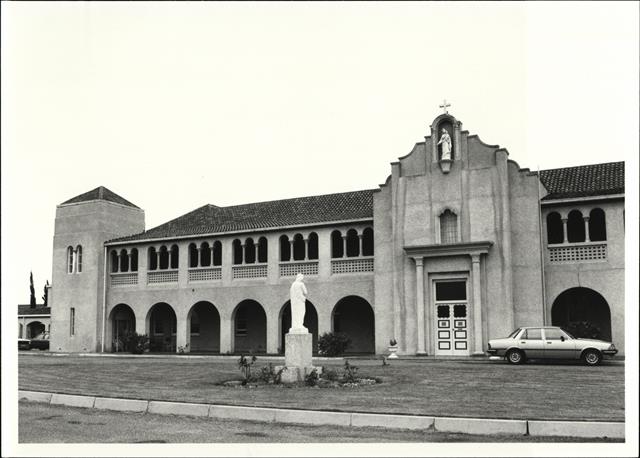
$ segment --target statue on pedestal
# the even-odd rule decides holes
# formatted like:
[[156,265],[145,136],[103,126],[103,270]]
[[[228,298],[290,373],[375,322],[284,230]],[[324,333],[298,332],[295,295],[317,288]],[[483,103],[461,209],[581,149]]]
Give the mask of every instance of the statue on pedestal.
[[452,144],[451,139],[446,129],[442,128],[442,134],[438,143],[438,145],[442,145],[442,151],[441,160],[451,160],[451,154]]
[[306,298],[308,293],[305,285],[302,281],[304,277],[302,273],[298,273],[295,280],[292,284],[290,290],[291,313],[292,321],[292,325],[288,333],[301,334],[305,334],[309,332],[304,325],[305,308]]

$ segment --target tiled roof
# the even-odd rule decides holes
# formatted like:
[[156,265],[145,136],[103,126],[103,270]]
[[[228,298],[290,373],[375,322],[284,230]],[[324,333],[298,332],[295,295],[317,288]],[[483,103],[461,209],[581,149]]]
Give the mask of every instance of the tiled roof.
[[116,239],[109,241],[128,241],[216,233],[284,227],[338,221],[343,221],[373,218],[373,190],[358,191],[263,202],[225,207],[206,205],[168,222],[139,234]]
[[624,162],[613,162],[608,163],[571,167],[546,170],[540,170],[540,180],[550,193],[542,199],[544,200],[616,194],[624,194]]
[[135,208],[140,208],[103,186],[100,186],[92,190],[77,196],[62,203],[61,205],[90,201],[95,200],[104,200]]
[[36,307],[32,308],[30,304],[18,304],[18,315],[50,315],[51,311],[51,307],[44,307],[43,304],[36,304]]

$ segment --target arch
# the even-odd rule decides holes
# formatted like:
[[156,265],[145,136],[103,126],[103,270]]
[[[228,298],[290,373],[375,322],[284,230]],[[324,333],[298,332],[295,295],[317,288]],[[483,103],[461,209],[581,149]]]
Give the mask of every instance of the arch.
[[243,249],[241,241],[239,239],[235,239],[232,244],[233,250],[233,263],[237,265],[238,264],[242,264],[243,262],[243,252],[242,254]]
[[293,261],[305,260],[305,254],[306,250],[304,238],[300,233],[294,235],[293,240]]
[[287,262],[291,260],[291,249],[289,239],[287,235],[283,235],[279,237],[280,251],[280,262]]
[[567,238],[569,243],[579,243],[585,241],[585,226],[583,217],[582,213],[578,210],[573,210],[569,212],[567,224]]
[[[314,353],[317,352],[318,328],[318,316],[315,306],[310,301],[306,300],[305,303],[305,315],[303,323],[312,335],[312,348]],[[285,345],[285,336],[291,327],[292,318],[291,317],[291,303],[289,299],[281,308],[279,314],[279,329],[280,327],[279,353],[284,353]]]
[[219,353],[220,349],[220,315],[218,310],[212,302],[204,301],[199,301],[192,306],[187,315],[187,340],[190,352],[212,352]]
[[148,270],[152,271],[158,269],[157,254],[155,247],[149,247],[148,252]]
[[128,272],[129,270],[129,259],[128,254],[126,249],[122,249],[120,252],[120,272]]
[[195,243],[190,243],[188,246],[188,256],[189,268],[194,268],[198,267],[198,251]]
[[79,245],[76,248],[76,272],[81,274],[82,270],[82,247],[83,246]]
[[68,246],[67,251],[67,273],[73,273],[74,265],[74,251],[72,246]]
[[458,242],[457,214],[449,209],[445,209],[439,216],[440,222],[440,240],[442,244],[449,244]]
[[350,229],[347,231],[346,242],[346,257],[358,257],[360,254],[360,243],[358,233],[355,229]]
[[267,263],[268,257],[267,259],[268,253],[268,243],[266,238],[264,237],[260,237],[258,241],[258,257],[257,262],[262,263]]
[[253,238],[250,237],[245,240],[244,253],[244,262],[247,264],[252,264],[256,262],[256,251],[255,244]]
[[136,325],[135,314],[130,306],[121,302],[114,307],[108,315],[108,324],[107,329],[108,333],[106,342],[111,345],[111,351],[116,352],[130,352],[132,349],[128,347],[128,343],[126,338],[128,334],[136,332]]
[[161,270],[165,270],[169,268],[169,252],[166,246],[162,245],[159,250],[159,264],[158,268]]
[[205,267],[207,267],[211,265],[211,250],[209,245],[208,242],[202,242],[200,246],[200,266]]
[[591,289],[583,287],[576,287],[564,290],[554,301],[552,307],[552,324],[564,328],[576,337],[588,337],[611,341],[612,337],[611,330],[611,317],[610,308],[604,297],[599,293]]
[[248,299],[242,301],[237,305],[232,314],[232,319],[233,327],[232,332],[233,348],[235,353],[266,353],[266,337],[267,331],[266,324],[266,314],[264,309],[261,304],[254,300]]
[[150,343],[150,351],[155,352],[174,352],[176,349],[176,339],[177,323],[176,314],[173,308],[168,303],[160,302],[155,304],[150,308],[146,318],[146,328]]
[[138,270],[138,251],[135,247],[131,250],[130,259],[130,268],[131,272],[137,272]]
[[118,272],[119,269],[118,254],[116,250],[111,250],[110,254],[111,272],[113,273]]
[[373,228],[368,227],[363,230],[363,242],[362,247],[363,245],[362,254],[364,256],[374,256],[374,245],[373,232]]
[[342,332],[348,335],[351,339],[351,345],[347,348],[347,353],[375,353],[375,322],[373,309],[368,301],[358,296],[346,296],[338,301],[334,307],[332,313],[332,327],[334,332]]
[[309,260],[317,260],[319,256],[318,239],[318,235],[314,232],[310,232],[308,239],[308,251],[307,256]]
[[219,241],[215,241],[213,244],[213,252],[212,257],[213,265],[216,266],[221,266],[222,264],[222,243]]
[[547,231],[547,244],[558,244],[564,242],[564,232],[562,220],[560,214],[557,212],[552,212],[547,215],[546,219]]
[[342,258],[344,255],[344,248],[342,235],[339,230],[334,230],[331,234],[331,240],[332,258]]
[[173,269],[178,269],[179,265],[179,249],[178,245],[175,244],[171,246],[170,253],[170,268]]
[[605,213],[601,208],[595,208],[590,211],[589,217],[589,241],[607,241],[606,228]]
[[32,321],[26,325],[26,339],[32,339],[45,332],[47,330],[43,322],[37,321]]

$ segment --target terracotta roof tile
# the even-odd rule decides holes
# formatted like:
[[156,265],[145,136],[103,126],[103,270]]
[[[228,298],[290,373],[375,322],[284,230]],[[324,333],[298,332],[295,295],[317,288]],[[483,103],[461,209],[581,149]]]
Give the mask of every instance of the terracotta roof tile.
[[103,186],[100,186],[92,190],[77,196],[62,203],[62,205],[77,203],[95,200],[104,200],[135,208],[140,208]]
[[115,239],[110,241],[129,241],[226,232],[284,227],[338,221],[343,221],[373,218],[373,190],[358,191],[263,202],[225,207],[219,207],[212,205],[205,205],[173,220],[139,234]]
[[550,193],[542,199],[544,200],[616,194],[624,193],[624,177],[625,171],[624,162],[607,163],[545,170],[540,170],[540,180]]

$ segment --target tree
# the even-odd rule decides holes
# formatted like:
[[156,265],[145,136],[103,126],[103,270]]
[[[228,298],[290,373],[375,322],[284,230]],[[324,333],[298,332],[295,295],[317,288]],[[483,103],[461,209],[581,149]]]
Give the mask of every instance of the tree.
[[44,294],[42,297],[43,302],[45,307],[49,306],[48,305],[48,293],[49,283],[47,279],[45,286],[44,287]]
[[30,304],[31,308],[35,308],[36,304],[35,291],[33,281],[33,275],[31,271],[30,276]]

